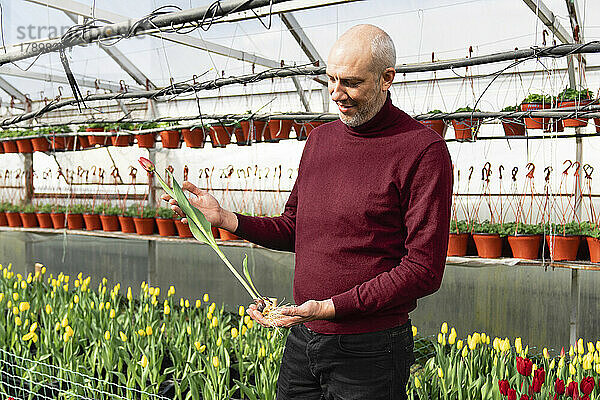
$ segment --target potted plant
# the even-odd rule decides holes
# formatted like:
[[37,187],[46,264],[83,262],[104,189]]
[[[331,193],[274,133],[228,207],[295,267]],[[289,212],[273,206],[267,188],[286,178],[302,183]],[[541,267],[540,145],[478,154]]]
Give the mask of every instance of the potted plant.
[[20,216],[21,206],[13,204],[8,204],[10,205],[6,206],[5,213],[7,220],[8,226],[11,227],[21,227],[22,225],[22,221]]
[[220,239],[225,241],[234,240],[240,240],[240,238],[236,235],[224,229],[220,228],[218,228],[219,234]]
[[267,124],[267,123],[268,122],[260,120],[254,119],[252,121],[254,137],[255,141],[258,142],[266,141],[266,137],[270,135],[265,131],[268,131]]
[[194,126],[190,128],[186,128],[181,130],[181,134],[183,137],[185,143],[188,148],[204,148],[205,132],[205,127],[201,125],[197,125],[199,126]]
[[[522,101],[521,106],[521,111],[528,111],[546,109],[550,108],[551,104],[551,97],[549,96],[537,94],[530,94]],[[532,118],[528,117],[524,118],[525,124],[527,129],[543,129],[548,121],[548,119],[542,118]]]
[[[468,117],[466,118],[456,119],[452,120],[453,127],[455,132],[455,138],[458,140],[471,140],[472,138],[476,138],[481,124],[481,118],[472,118]],[[456,110],[455,112],[481,112],[477,109],[473,110],[472,108],[468,107],[464,107]]]
[[120,225],[118,215],[122,212],[119,208],[115,206],[111,206],[110,204],[104,204],[101,209],[100,217],[100,221],[102,226],[102,231],[112,232],[120,230]]
[[33,132],[34,137],[31,138],[31,140],[33,151],[42,152],[49,152],[50,148],[51,141],[49,137],[50,129],[49,127],[41,127],[34,131]]
[[[85,128],[86,132],[91,133],[88,137],[89,144],[92,146],[97,146],[95,145],[102,146],[107,145],[109,141],[109,137],[104,133],[109,124],[105,123],[92,123]],[[103,134],[96,134],[101,133]]]
[[[70,150],[74,149],[75,141],[75,137],[67,135],[72,132],[72,129],[67,125],[54,126],[56,127],[51,128],[52,140],[52,148],[55,150],[61,150],[63,149]],[[55,136],[59,134],[61,136]]]
[[[172,149],[180,148],[181,144],[180,136],[181,136],[180,130],[174,129],[165,129],[160,131],[161,140],[163,148],[167,148]],[[159,127],[163,127],[165,128],[173,126],[178,124],[176,121],[174,122],[164,122],[159,124]]]
[[133,218],[137,215],[138,211],[136,205],[132,205],[128,207],[121,210],[121,214],[117,216],[121,227],[121,231],[125,233],[136,233],[135,223],[134,223]]
[[[505,134],[505,136],[525,136],[526,133],[523,118],[515,118],[507,117],[502,119],[502,123]],[[519,111],[519,106],[508,106],[502,109],[503,112],[515,112]]]
[[139,235],[151,235],[154,233],[155,221],[156,209],[152,207],[145,206],[141,206],[136,217],[132,217],[135,225],[136,233]]
[[65,206],[54,204],[56,205],[52,205],[50,217],[51,217],[52,223],[54,229],[61,229],[65,227],[65,216],[66,208]]
[[52,220],[50,214],[52,211],[52,204],[41,204],[36,207],[36,216],[38,223],[39,227],[44,228],[53,228]]
[[177,217],[174,221],[177,232],[179,237],[184,238],[189,238],[193,237],[193,235],[190,229],[188,224],[181,222],[181,218],[177,216]]
[[103,205],[99,205],[94,207],[92,206],[85,206],[83,213],[83,217],[85,225],[86,230],[90,231],[93,230],[101,230],[102,228],[101,220],[99,215],[102,213],[104,207]]
[[513,222],[504,224],[504,229],[507,234],[510,247],[515,258],[528,259],[537,259],[542,236],[542,227],[538,224],[529,224]]
[[475,223],[473,226],[472,234],[477,250],[479,257],[484,258],[499,258],[502,253],[502,237],[506,235],[502,228],[501,224],[497,223],[492,223],[488,221],[486,221],[479,223]]
[[226,124],[221,122],[210,124],[209,133],[210,137],[213,148],[226,147],[226,145],[230,143],[231,132]]
[[[155,140],[156,132],[147,132],[145,133],[139,133],[134,135],[137,140],[138,147],[143,148],[154,148],[155,144]],[[136,130],[141,131],[147,130],[154,129],[158,128],[158,123],[154,122],[146,122],[136,125],[135,128]]]
[[582,224],[582,229],[581,234],[585,236],[588,245],[590,257],[590,261],[596,263],[600,263],[600,225],[590,222],[586,223]]
[[18,153],[18,150],[16,142],[14,138],[16,135],[16,131],[8,130],[2,132],[2,136],[6,140],[2,141],[3,149],[4,153]]
[[267,133],[269,138],[265,137],[265,141],[272,142],[277,142],[282,139],[288,139],[292,126],[293,120],[289,119],[290,120],[274,119],[270,119],[268,122],[268,131],[265,132],[266,135]]
[[563,224],[546,224],[545,232],[553,232],[556,234],[546,234],[545,238],[549,248],[552,259],[562,261],[571,261],[576,260],[577,254],[581,239],[581,225],[577,222],[571,222]]
[[326,122],[324,121],[298,121],[294,120],[292,125],[296,134],[297,140],[306,140],[314,128],[316,128]]
[[447,256],[455,256],[462,257],[466,255],[467,251],[468,240],[470,236],[470,227],[468,222],[463,220],[459,221],[453,218],[450,222],[450,230],[447,254]]
[[82,125],[78,127],[77,132],[78,133],[76,137],[77,141],[76,145],[78,149],[84,149],[89,148],[94,146],[90,144],[86,130],[85,126]]
[[4,202],[0,202],[0,226],[6,226],[9,224],[8,223],[5,212],[10,205],[10,203]]
[[110,137],[112,145],[116,147],[126,147],[130,146],[133,142],[133,136],[127,132],[122,131],[132,131],[135,126],[131,123],[117,123],[109,125],[106,129],[114,134]]
[[160,207],[156,209],[156,217],[155,217],[158,230],[160,236],[175,236],[176,231],[174,222],[173,217],[174,217],[174,213],[172,209],[165,207]]
[[67,223],[67,228],[71,230],[79,230],[83,229],[84,225],[83,212],[85,211],[85,207],[80,204],[70,204],[65,211]]
[[[437,133],[444,139],[447,130],[447,126],[443,119],[426,119],[419,121],[424,125],[433,130]],[[436,109],[427,112],[428,115],[442,114],[443,112],[440,110]]]
[[247,120],[243,120],[238,122],[233,125],[233,131],[235,135],[236,139],[236,144],[239,146],[251,145],[252,142],[252,138],[250,134],[250,122]]
[[[587,89],[579,90],[567,88],[557,96],[558,108],[573,107],[577,107],[577,108],[585,106],[589,104],[593,101],[593,93]],[[585,127],[588,123],[588,118],[577,117],[575,118],[564,119],[562,124],[566,127]]]
[[22,222],[23,227],[30,228],[37,227],[38,225],[36,214],[35,215],[36,210],[35,206],[31,204],[28,204],[21,207],[20,215]]
[[14,135],[17,147],[19,153],[33,153],[33,147],[31,142],[31,138],[29,136],[33,135],[32,131],[26,130],[19,130],[15,131]]

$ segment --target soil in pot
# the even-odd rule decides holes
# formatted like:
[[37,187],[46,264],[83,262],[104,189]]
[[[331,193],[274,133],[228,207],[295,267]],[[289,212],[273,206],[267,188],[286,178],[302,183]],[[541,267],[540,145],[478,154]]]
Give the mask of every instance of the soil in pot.
[[8,223],[5,212],[0,212],[0,226],[7,226],[8,224]]
[[31,141],[33,149],[33,151],[44,152],[48,152],[50,149],[50,142],[48,137],[44,136],[40,137],[32,138]]
[[164,130],[160,132],[160,134],[163,148],[175,149],[180,148],[181,144],[180,139],[180,131],[176,130]]
[[285,120],[273,119],[268,122],[268,127],[270,138],[266,141],[277,142],[280,140],[289,138],[290,131],[291,131],[293,120]]
[[541,242],[541,235],[520,235],[516,236],[508,236],[508,241],[511,248],[513,257],[523,259],[529,259],[533,260],[538,258],[540,244]]
[[120,226],[118,217],[115,215],[100,215],[100,220],[103,232],[104,231],[111,232],[118,231],[120,230]]
[[456,256],[461,257],[466,255],[467,251],[467,247],[470,234],[468,233],[462,233],[458,234],[454,233],[450,233],[448,245],[447,256]]
[[178,219],[174,221],[178,234],[178,236],[184,238],[188,238],[193,237],[193,235],[190,229],[188,224],[185,224]]
[[546,235],[545,239],[550,251],[552,259],[559,261],[571,261],[576,260],[579,247],[581,240],[581,236],[570,236],[554,235],[556,236]]
[[65,227],[65,214],[63,213],[51,213],[50,215],[52,222],[53,228],[56,229],[61,229]]
[[185,143],[188,148],[203,148],[204,146],[205,135],[204,134],[204,129],[200,128],[196,128],[192,129],[182,129],[181,133],[183,137]]
[[66,214],[67,226],[68,229],[73,230],[82,230],[84,226],[84,222],[83,215],[81,214]]
[[133,220],[133,217],[120,215],[122,216],[118,216],[119,223],[121,228],[121,231],[125,233],[136,233],[136,229],[135,224]]
[[150,235],[154,234],[155,218],[148,218],[134,217],[133,219],[135,226],[136,233],[139,235]]
[[472,235],[476,246],[479,257],[484,258],[499,258],[502,253],[502,245],[503,241],[501,237],[497,234],[479,234],[475,233]]
[[22,226],[22,222],[21,217],[19,212],[5,212],[6,218],[7,218],[7,222],[9,227],[20,227]]
[[[583,127],[587,126],[588,122],[588,118],[577,117],[577,118],[564,119],[563,122],[564,127]],[[577,101],[573,100],[565,101],[558,101],[558,108],[573,107],[580,107],[588,105],[592,100],[585,100]]]
[[18,153],[18,150],[16,142],[14,140],[10,140],[8,141],[4,141],[3,144],[3,148],[5,153]]
[[135,136],[137,140],[138,147],[143,148],[154,148],[155,146],[155,133],[145,133],[147,134],[143,134],[135,135]]
[[33,153],[33,147],[31,141],[31,139],[27,138],[29,139],[20,139],[16,140],[17,147],[19,153]]
[[455,139],[460,140],[471,140],[474,136],[476,139],[479,128],[481,120],[477,119],[466,119],[464,120],[452,120],[453,127],[455,132]]
[[51,213],[36,213],[36,217],[38,222],[39,227],[44,228],[53,228],[52,220],[50,214]]
[[175,236],[176,234],[176,230],[174,222],[174,220],[169,218],[155,218],[158,229],[158,232],[160,236]]
[[587,242],[589,250],[590,257],[590,261],[594,263],[600,263],[600,239],[590,237],[586,237]]
[[230,143],[230,134],[229,130],[225,127],[221,125],[215,125],[210,127],[209,134],[211,138],[211,142],[213,147],[224,147]]
[[[543,129],[547,123],[547,119],[541,118],[523,118],[527,129]],[[521,111],[528,111],[546,109],[550,109],[550,104],[536,103],[521,103]]]
[[433,130],[437,133],[443,138],[445,138],[445,135],[447,130],[447,126],[443,120],[422,120],[421,123],[427,127]]
[[506,136],[525,136],[526,132],[525,129],[525,125],[522,120],[514,119],[503,119],[502,122],[503,128]]
[[218,228],[221,241],[222,240],[240,240],[240,238],[236,235],[224,229]]
[[84,223],[85,223],[86,230],[90,231],[93,230],[102,230],[102,225],[100,220],[100,216],[96,214],[83,214]]

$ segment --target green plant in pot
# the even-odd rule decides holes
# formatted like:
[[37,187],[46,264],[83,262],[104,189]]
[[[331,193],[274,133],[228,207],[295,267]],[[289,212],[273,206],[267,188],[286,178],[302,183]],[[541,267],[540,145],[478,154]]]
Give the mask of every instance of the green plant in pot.
[[[477,136],[481,122],[481,118],[473,118],[469,116],[465,118],[451,120],[453,125],[455,133],[455,138],[458,140],[471,140],[472,138]],[[477,112],[481,111],[478,109],[473,109],[467,106],[468,107],[461,107],[454,111],[457,113],[461,113],[466,112],[470,113]]]
[[[445,137],[447,126],[443,119],[427,119],[425,120],[421,120],[420,122],[429,128],[433,130],[438,133],[441,137]],[[443,114],[443,111],[438,109],[434,109],[436,110],[431,110],[426,113],[432,115],[439,114]]]
[[600,263],[600,225],[592,222],[586,222],[581,225],[581,234],[585,235],[589,250],[590,257],[590,261],[596,263]]
[[541,242],[542,227],[538,224],[531,224],[511,222],[504,224],[503,228],[508,237],[508,241],[512,251],[513,257],[523,259],[537,259]]
[[572,222],[557,224],[554,223],[550,224],[546,223],[544,228],[546,235],[546,241],[550,250],[551,255],[554,260],[561,261],[571,261],[576,260],[579,247],[581,240],[581,236],[582,231],[580,222]]
[[68,206],[67,207],[65,212],[68,214],[83,214],[86,210],[86,206],[85,206],[81,204],[72,204]]
[[487,221],[479,222],[473,224],[473,239],[474,239],[478,254],[482,258],[500,258],[502,251],[502,237],[507,236],[502,224],[496,223],[492,223],[486,220]]
[[53,205],[51,204],[45,203],[47,204],[41,204],[36,206],[36,212],[41,213],[51,213],[52,211]]
[[51,207],[51,212],[54,213],[65,213],[67,209],[67,207],[62,205],[57,204],[53,204]]
[[[522,102],[520,106],[521,111],[532,111],[545,109],[550,108],[552,103],[552,99],[550,95],[537,94],[529,94]],[[534,117],[536,118],[526,117],[524,119],[525,125],[527,129],[544,129],[549,120],[548,118]]]
[[452,256],[462,257],[466,255],[468,242],[470,235],[469,235],[471,228],[468,222],[469,221],[459,220],[452,218],[450,222],[450,230],[449,241],[448,245],[447,256],[451,257]]
[[[568,107],[583,107],[593,102],[593,93],[587,89],[578,90],[569,88],[565,88],[557,97],[559,108]],[[579,116],[577,111],[573,111],[574,118],[567,118],[563,120],[563,125],[566,127],[574,127],[574,128],[587,126],[588,118],[586,118]]]
[[165,207],[160,207],[156,209],[156,216],[157,218],[166,219],[173,219],[174,215],[174,213],[172,209]]

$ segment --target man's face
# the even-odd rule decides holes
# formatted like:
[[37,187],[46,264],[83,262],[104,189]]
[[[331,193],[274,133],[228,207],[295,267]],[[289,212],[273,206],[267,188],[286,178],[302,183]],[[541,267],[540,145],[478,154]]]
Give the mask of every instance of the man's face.
[[355,46],[347,45],[341,45],[333,48],[329,56],[326,72],[328,77],[328,87],[331,98],[337,105],[340,118],[345,124],[352,127],[360,125],[374,117],[385,100],[381,98],[387,94],[382,89],[382,79],[372,72],[369,50],[360,49]]

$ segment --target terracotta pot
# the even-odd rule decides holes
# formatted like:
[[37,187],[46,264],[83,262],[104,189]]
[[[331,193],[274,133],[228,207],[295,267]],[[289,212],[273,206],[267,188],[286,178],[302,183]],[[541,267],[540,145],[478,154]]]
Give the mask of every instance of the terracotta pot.
[[277,142],[282,139],[286,139],[290,137],[289,136],[292,126],[293,120],[286,120],[272,119],[268,122],[269,138],[265,138],[266,141]]
[[541,235],[519,235],[517,236],[508,236],[508,241],[512,251],[514,258],[527,259],[533,260],[538,258],[539,248],[541,241]]
[[481,234],[475,233],[472,235],[476,246],[479,257],[484,258],[499,258],[502,253],[502,238],[497,234]]
[[525,127],[523,120],[519,119],[503,119],[502,122],[503,128],[506,136],[525,136],[526,132]]
[[176,130],[164,130],[159,132],[160,134],[162,143],[162,147],[172,149],[180,148],[181,144],[180,137],[180,131]]
[[220,239],[223,240],[240,240],[240,238],[236,235],[226,230],[219,228]]
[[[539,118],[523,118],[527,129],[543,129],[547,123],[549,119]],[[550,104],[542,103],[522,103],[520,107],[521,107],[521,111],[526,111],[546,109],[550,109]]]
[[121,228],[121,231],[125,233],[136,233],[136,229],[135,224],[133,220],[133,217],[120,215],[122,216],[118,216],[119,223]]
[[5,212],[1,211],[3,212],[0,212],[0,226],[7,226],[8,224],[8,223]]
[[53,228],[52,217],[51,219],[50,213],[36,213],[36,217],[38,222],[39,227],[44,228]]
[[178,219],[174,221],[178,234],[178,236],[184,238],[188,238],[193,237],[193,235],[188,225],[181,222],[182,221]]
[[[99,145],[102,146],[107,145],[109,142],[109,136],[103,135],[88,135],[88,139],[91,146]],[[86,132],[93,132],[97,133],[104,132],[104,128],[86,128]]]
[[241,146],[244,145],[251,145],[252,139],[250,128],[250,120],[244,120],[240,121],[241,129],[237,129],[235,132],[236,140],[236,144]]
[[136,233],[139,235],[152,235],[154,232],[155,222],[155,218],[148,218],[134,217],[133,219],[135,226]]
[[84,226],[84,220],[82,214],[66,214],[67,226],[68,229],[73,230],[82,230]]
[[86,230],[90,231],[93,230],[102,230],[102,225],[101,223],[100,216],[96,214],[83,214],[84,223],[85,223]]
[[578,249],[582,238],[579,236],[546,235],[546,241],[548,245],[552,259],[559,261],[571,261],[576,260]]
[[174,220],[169,218],[155,218],[158,229],[159,235],[162,236],[175,236],[176,234],[176,230],[174,222]]
[[119,231],[120,229],[119,218],[115,215],[100,215],[100,220],[103,232],[104,231],[110,232]]
[[600,239],[590,237],[586,237],[587,242],[589,250],[590,257],[590,261],[594,263],[600,263]]
[[143,134],[135,135],[135,136],[137,140],[138,147],[143,148],[154,148],[155,146],[155,133],[145,133],[147,134]]
[[27,138],[29,139],[17,139],[16,142],[19,154],[20,153],[33,153],[33,147],[31,141],[31,139]]
[[[120,134],[113,136],[110,137],[111,142],[112,146],[119,147],[129,147],[133,142],[133,136],[125,133],[120,133]],[[117,132],[113,130],[111,132],[115,133]]]
[[449,236],[448,248],[447,252],[447,256],[455,256],[462,257],[466,255],[467,251],[467,246],[469,237],[469,233],[462,233],[458,234],[454,233],[450,233]]
[[52,222],[53,228],[56,229],[61,229],[65,228],[65,213],[51,213],[50,215]]
[[219,228],[217,228],[213,226],[211,226],[211,231],[215,239],[220,239],[220,232]]
[[75,137],[73,136],[62,136],[60,137],[52,136],[52,148],[55,150],[64,150],[62,149],[70,150],[74,149]]
[[443,138],[445,138],[445,135],[447,130],[447,126],[444,121],[445,120],[422,120],[421,123],[427,127],[433,130],[437,133]]
[[3,144],[3,148],[5,153],[18,153],[18,150],[16,142],[14,140],[10,140],[8,141],[4,141]]
[[268,131],[267,124],[265,121],[253,120],[254,132],[254,138],[257,142],[261,142],[267,139],[265,139],[265,135],[269,135],[265,132]]
[[37,218],[35,213],[20,213],[20,216],[22,221],[23,227],[28,228],[38,227],[38,223]]
[[80,149],[85,149],[93,147],[93,145],[91,145],[89,141],[88,136],[80,135],[78,135],[77,138],[77,147]]
[[563,121],[559,118],[550,118],[546,120],[546,125],[544,131],[545,132],[564,132],[564,128]]
[[7,218],[7,222],[9,227],[20,227],[22,226],[22,222],[21,217],[19,212],[5,212],[6,218]]
[[1,140],[0,142],[0,154],[3,154],[4,152],[3,142]]
[[[566,101],[558,101],[558,108],[573,107],[580,107],[585,106],[591,103],[591,100],[584,99],[579,101],[572,100]],[[588,118],[579,117],[575,119],[564,119],[563,122],[564,127],[583,127],[587,126],[588,122]]]
[[196,128],[192,129],[182,129],[181,133],[185,142],[186,146],[189,148],[203,148],[204,144],[205,136],[203,128]]
[[594,122],[595,128],[596,133],[600,133],[600,118],[594,118]]
[[455,133],[455,139],[460,140],[470,140],[474,137],[476,138],[481,123],[481,119],[466,119],[464,120],[452,120],[453,125]]
[[230,137],[231,135],[229,130],[225,127],[221,125],[214,125],[210,127],[209,133],[211,141],[213,147],[224,147],[230,143]]
[[44,152],[48,152],[50,149],[50,141],[48,137],[44,136],[40,137],[32,138],[31,141],[33,149],[33,151]]

